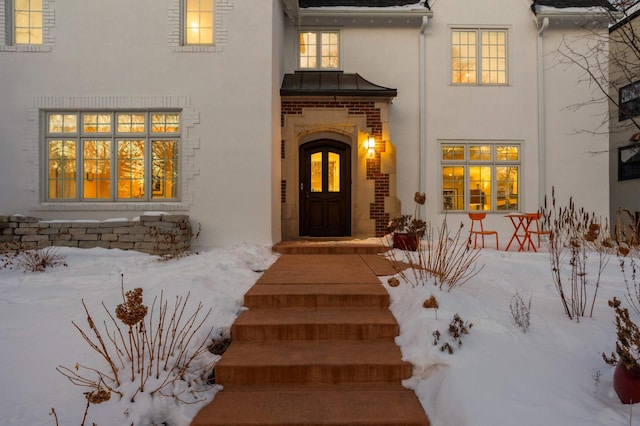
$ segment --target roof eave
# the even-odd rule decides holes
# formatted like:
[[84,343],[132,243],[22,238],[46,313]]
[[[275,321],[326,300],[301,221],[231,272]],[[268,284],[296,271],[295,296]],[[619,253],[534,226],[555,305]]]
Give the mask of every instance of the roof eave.
[[541,11],[536,12],[536,18],[539,24],[546,18],[553,21],[564,21],[583,22],[597,20],[601,20],[609,23],[613,20],[619,19],[620,12],[616,12],[602,9],[596,11],[592,10],[578,11],[573,10],[567,11],[562,11],[562,9],[553,9],[555,10]]
[[424,17],[430,18],[434,15],[432,11],[426,8],[417,9],[383,8],[373,9],[333,8],[329,9],[325,8],[300,8],[298,11],[298,18],[301,25],[370,25],[377,26],[402,25],[421,26]]

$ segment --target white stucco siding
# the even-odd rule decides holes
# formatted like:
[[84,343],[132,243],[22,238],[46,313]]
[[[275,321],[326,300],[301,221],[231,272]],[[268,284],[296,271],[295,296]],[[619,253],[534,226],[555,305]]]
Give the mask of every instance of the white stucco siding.
[[[435,224],[439,224],[443,218],[440,192],[442,188],[440,143],[448,141],[483,141],[490,142],[511,141],[521,144],[520,207],[522,211],[536,211],[538,207],[538,139],[537,124],[536,29],[532,14],[526,3],[509,0],[492,1],[491,8],[482,2],[472,1],[438,2],[433,5],[434,17],[427,29],[426,41],[427,79],[426,135],[427,141],[427,214]],[[499,86],[489,85],[455,85],[451,83],[451,29],[499,29],[507,31],[507,58],[508,84]],[[512,231],[511,223],[503,217],[505,211],[487,214],[487,226],[498,231],[502,237],[507,237]],[[468,213],[454,213],[448,212],[450,223],[461,221],[469,225]]]
[[[581,69],[558,56],[557,52],[564,40],[569,45],[578,52],[585,52],[590,37],[585,37],[581,29],[556,27],[551,26],[544,35],[545,57],[545,74],[544,103],[546,130],[546,146],[547,194],[550,202],[551,196],[551,187],[555,187],[555,194],[558,205],[567,206],[571,196],[577,207],[583,207],[588,212],[594,212],[603,219],[609,216],[608,128],[601,123],[606,122],[608,111],[607,102],[593,102],[594,99],[599,99],[603,96]],[[608,52],[604,51],[599,53],[606,58]],[[605,27],[601,36],[607,36]]]
[[388,134],[382,134],[396,146],[397,188],[398,197],[403,200],[413,200],[413,195],[419,188],[419,158],[418,154],[419,144],[419,29],[411,26],[411,28],[345,28],[342,32],[342,60],[343,70],[348,73],[358,73],[373,83],[383,86],[397,89],[397,97],[393,99],[389,111],[389,125]]
[[[219,14],[223,29],[217,41],[217,51],[181,52],[170,45],[170,16],[176,0],[112,1],[105,3],[66,0],[55,2],[55,44],[49,53],[0,52],[0,66],[3,81],[0,90],[0,136],[1,140],[0,179],[10,185],[0,185],[0,214],[24,213],[44,218],[84,218],[135,217],[145,208],[138,203],[134,209],[106,205],[102,208],[53,210],[41,208],[41,181],[32,179],[34,167],[43,167],[29,161],[41,159],[28,143],[34,131],[28,117],[38,97],[47,97],[52,105],[57,97],[65,107],[81,109],[89,104],[98,110],[102,105],[149,106],[159,108],[181,104],[190,116],[191,128],[182,128],[182,138],[194,149],[181,162],[182,171],[190,174],[188,187],[183,187],[181,213],[189,214],[193,223],[203,225],[197,245],[218,246],[245,240],[272,243],[272,175],[274,126],[279,129],[279,118],[274,113],[273,66],[273,15],[276,2],[227,0]],[[162,203],[153,203],[152,210],[163,210]]]

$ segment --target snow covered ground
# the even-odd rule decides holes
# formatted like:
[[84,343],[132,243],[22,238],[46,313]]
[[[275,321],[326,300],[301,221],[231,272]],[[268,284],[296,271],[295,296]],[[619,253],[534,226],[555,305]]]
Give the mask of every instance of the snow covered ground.
[[[613,311],[606,304],[614,295],[624,300],[625,288],[618,261],[612,258],[603,276],[593,317],[571,322],[565,315],[550,274],[547,253],[518,253],[483,249],[479,261],[485,268],[465,285],[446,293],[429,284],[413,288],[406,283],[389,288],[386,277],[380,278],[392,296],[392,311],[400,323],[401,333],[397,339],[405,359],[415,364],[414,376],[404,384],[415,389],[434,426],[627,425],[633,408],[632,424],[640,425],[640,409],[621,404],[612,388],[613,369],[603,362],[600,353],[614,351],[615,331]],[[113,308],[121,302],[121,275],[127,290],[142,286],[146,305],[163,290],[167,299],[190,292],[193,307],[199,300],[213,309],[209,321],[216,333],[227,329],[242,309],[242,296],[276,258],[268,247],[244,243],[229,248],[213,250],[166,262],[144,254],[116,250],[59,248],[68,265],[36,273],[0,269],[0,424],[11,426],[55,426],[55,419],[50,413],[54,407],[60,425],[80,424],[85,407],[84,389],[73,385],[55,370],[58,365],[73,367],[77,362],[106,370],[106,365],[84,341],[71,323],[86,324],[81,298],[95,316],[101,318],[100,301]],[[115,398],[89,409],[86,425],[147,425],[163,423],[187,426],[200,408],[214,397],[218,388],[212,388],[200,404],[179,404],[170,398],[139,396],[134,403]],[[439,330],[446,342],[448,326],[454,314],[473,324],[461,347],[454,345],[452,356],[433,345],[433,332]],[[532,297],[531,324],[526,334],[514,324],[509,305],[516,291],[526,300]],[[424,300],[434,294],[439,304],[438,312],[421,307]]]

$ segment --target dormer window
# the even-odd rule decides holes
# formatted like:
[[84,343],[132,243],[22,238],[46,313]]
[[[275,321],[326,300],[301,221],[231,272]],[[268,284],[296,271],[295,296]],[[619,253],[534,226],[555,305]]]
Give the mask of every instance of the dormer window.
[[339,68],[339,31],[306,31],[300,32],[299,41],[299,65],[300,69],[311,69],[320,70],[324,69],[331,70],[335,70]]

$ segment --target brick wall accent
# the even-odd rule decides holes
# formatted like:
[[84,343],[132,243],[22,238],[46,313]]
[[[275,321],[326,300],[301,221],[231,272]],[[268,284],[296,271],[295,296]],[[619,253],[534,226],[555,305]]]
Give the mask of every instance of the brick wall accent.
[[181,253],[189,250],[193,232],[187,215],[166,215],[143,215],[137,220],[120,219],[101,221],[43,221],[37,218],[18,215],[10,216],[0,216],[0,248],[28,250],[56,246],[87,248],[101,247],[110,249],[114,248],[160,255]]
[[285,115],[302,115],[304,109],[310,108],[321,109],[335,109],[339,108],[346,109],[349,115],[363,115],[366,119],[366,125],[369,130],[369,134],[376,138],[375,157],[366,159],[366,179],[374,181],[375,192],[374,201],[369,207],[369,218],[375,220],[375,236],[380,237],[385,235],[389,219],[389,214],[385,212],[384,199],[390,195],[389,182],[389,174],[381,172],[381,155],[384,151],[386,146],[382,141],[383,126],[380,108],[376,107],[376,100],[364,98],[346,99],[336,99],[332,97],[324,99],[283,99],[281,105],[281,126],[285,125]]

